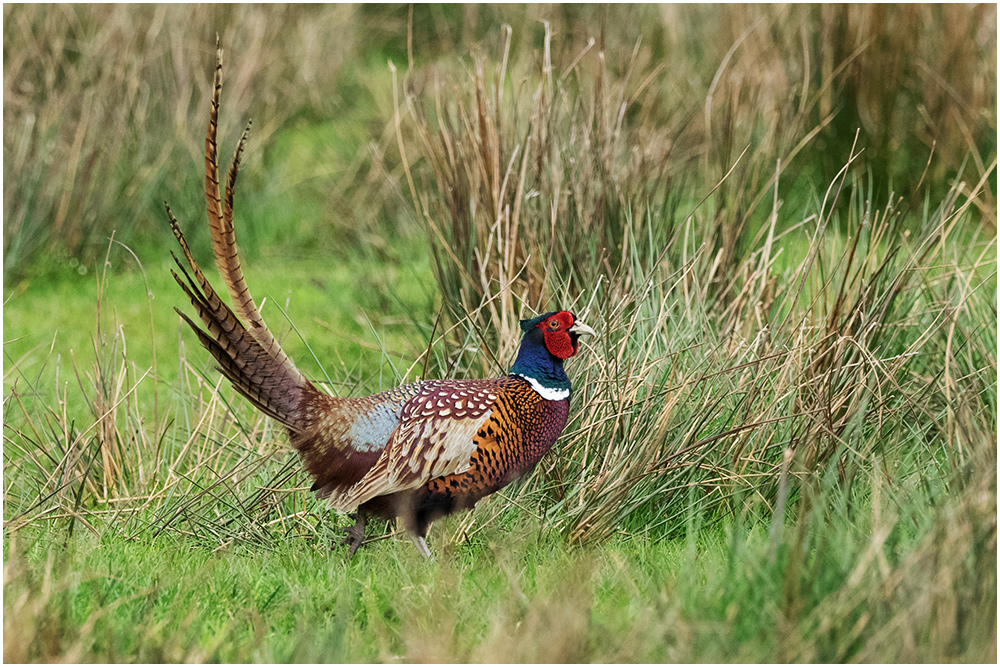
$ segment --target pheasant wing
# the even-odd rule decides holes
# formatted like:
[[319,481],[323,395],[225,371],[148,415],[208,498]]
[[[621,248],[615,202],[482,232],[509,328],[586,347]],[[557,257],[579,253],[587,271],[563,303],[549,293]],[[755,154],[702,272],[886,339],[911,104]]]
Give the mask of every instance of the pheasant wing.
[[419,393],[404,405],[399,424],[376,462],[363,478],[342,493],[331,496],[331,505],[347,512],[375,497],[418,487],[434,478],[463,472],[468,469],[471,457],[476,448],[476,436],[492,414],[497,397],[495,381],[483,380],[466,382],[426,382]]

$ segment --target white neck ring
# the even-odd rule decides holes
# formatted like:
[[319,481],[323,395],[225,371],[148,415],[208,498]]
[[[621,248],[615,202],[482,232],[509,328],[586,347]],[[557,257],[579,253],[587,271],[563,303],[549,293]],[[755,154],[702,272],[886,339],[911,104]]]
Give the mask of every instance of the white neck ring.
[[569,399],[570,394],[570,389],[554,388],[549,388],[545,387],[535,378],[519,373],[517,375],[528,381],[533,390],[546,400],[557,401]]

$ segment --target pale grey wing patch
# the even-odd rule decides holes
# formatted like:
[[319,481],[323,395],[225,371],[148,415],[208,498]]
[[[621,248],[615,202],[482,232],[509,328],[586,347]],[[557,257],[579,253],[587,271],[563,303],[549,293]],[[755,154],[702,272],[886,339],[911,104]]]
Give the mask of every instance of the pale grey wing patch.
[[391,403],[379,403],[357,416],[343,437],[346,442],[357,451],[368,452],[383,449],[387,444],[392,434],[399,426],[402,409],[402,405]]
[[324,449],[330,447],[345,451],[372,452],[384,449],[401,420],[403,408],[407,401],[421,392],[421,382],[400,386],[379,394],[360,398],[350,398],[307,405],[303,411],[303,421],[312,426],[314,432],[322,436]]

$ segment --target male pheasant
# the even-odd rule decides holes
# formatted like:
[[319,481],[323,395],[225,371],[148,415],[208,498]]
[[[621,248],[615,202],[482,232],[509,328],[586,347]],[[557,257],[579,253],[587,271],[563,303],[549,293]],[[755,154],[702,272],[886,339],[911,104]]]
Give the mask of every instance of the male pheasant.
[[233,191],[249,125],[241,138],[228,174],[224,201],[220,194],[216,139],[221,89],[221,52],[219,48],[206,145],[205,189],[214,257],[234,303],[235,312],[219,298],[194,259],[169,205],[166,213],[191,273],[173,256],[184,278],[171,273],[192,302],[205,329],[175,308],[219,364],[219,369],[254,406],[286,427],[293,447],[300,453],[305,468],[315,480],[312,489],[339,511],[357,511],[356,520],[344,539],[350,559],[363,541],[367,517],[400,518],[422,556],[431,557],[424,538],[432,520],[467,508],[531,470],[561,434],[568,416],[571,386],[562,364],[578,352],[579,336],[595,332],[569,312],[552,312],[522,321],[523,339],[516,359],[507,376],[475,380],[431,380],[404,385],[379,394],[357,398],[337,398],[320,391],[293,365],[265,324],[245,283],[236,245],[233,215]]

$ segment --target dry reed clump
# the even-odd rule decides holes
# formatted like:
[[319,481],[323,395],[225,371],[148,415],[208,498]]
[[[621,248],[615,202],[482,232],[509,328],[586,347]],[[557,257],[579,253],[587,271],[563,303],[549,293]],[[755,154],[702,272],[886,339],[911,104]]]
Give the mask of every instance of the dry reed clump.
[[[721,67],[707,97],[701,160],[684,159],[696,145],[678,112],[634,120],[629,108],[649,98],[658,70],[634,55],[616,79],[599,44],[587,44],[557,78],[547,29],[541,59],[532,69],[513,69],[508,29],[490,74],[483,56],[475,56],[470,70],[417,85],[408,80],[396,114],[397,138],[411,195],[434,248],[438,283],[458,328],[482,333],[484,365],[460,368],[471,374],[495,371],[514,353],[517,317],[554,306],[574,307],[601,324],[601,339],[575,363],[576,406],[559,459],[550,459],[524,489],[544,491],[553,502],[546,517],[574,542],[607,537],[626,526],[672,530],[693,506],[727,512],[747,502],[779,513],[799,483],[834,462],[848,483],[877,456],[885,460],[929,441],[960,461],[996,432],[979,372],[957,374],[952,354],[935,359],[928,350],[949,348],[954,325],[980,362],[996,368],[985,330],[968,310],[983,308],[994,242],[966,253],[957,239],[976,227],[996,162],[983,166],[969,184],[957,180],[936,210],[919,220],[902,197],[878,206],[875,192],[858,179],[858,134],[826,189],[790,211],[783,201],[786,165],[815,146],[833,116],[809,127],[824,96],[862,51],[845,56],[818,92],[777,101],[780,120],[762,129],[743,116],[755,109],[768,86],[733,64]],[[712,113],[729,104],[723,120],[752,140],[751,149],[736,154],[731,131],[714,134]],[[954,396],[965,407],[968,429],[950,414],[942,420],[940,396]],[[700,189],[693,175],[718,175],[718,181]],[[915,416],[928,425],[918,436],[908,426]],[[457,534],[468,535],[475,518],[461,523]],[[442,360],[443,371],[453,372],[456,358]],[[726,172],[720,155],[736,162]]]
[[[948,141],[952,155],[973,156],[974,182],[991,176],[990,148],[996,133],[992,99],[969,70],[956,71],[950,58],[929,66],[940,35],[929,34],[934,12],[928,9],[885,10],[872,19],[867,8],[726,8],[720,11],[664,14],[663,21],[680,23],[687,31],[670,26],[670,67],[664,67],[640,41],[626,51],[618,33],[613,45],[606,44],[604,30],[587,42],[575,36],[554,47],[548,22],[541,48],[528,55],[507,26],[490,58],[476,51],[465,76],[432,68],[408,70],[395,121],[404,172],[417,215],[429,230],[445,302],[454,313],[475,312],[488,290],[505,299],[509,284],[531,309],[555,296],[547,277],[557,271],[575,292],[622,267],[632,252],[647,272],[662,250],[686,261],[700,242],[712,260],[701,283],[706,292],[730,289],[746,253],[759,247],[768,229],[769,200],[781,182],[794,206],[804,206],[819,183],[835,181],[848,157],[909,196],[931,175],[936,188],[944,169],[961,170],[962,159],[941,159],[939,142]],[[945,113],[931,122],[933,138],[919,148],[907,142],[914,124],[909,99],[919,91],[927,107],[941,107],[942,90],[916,83],[912,64],[898,65],[900,50],[913,56],[924,76],[933,71],[961,80],[962,109],[982,108],[984,114]],[[975,31],[966,15],[952,33],[954,49],[969,56],[977,73],[995,72],[988,33],[960,41],[956,35]],[[710,55],[688,46],[708,29],[729,35],[728,51]],[[987,186],[972,199],[984,223],[995,228],[994,195]],[[501,322],[501,340],[509,337],[509,320],[499,303],[490,302],[475,322]],[[897,64],[898,84],[886,86],[880,77],[857,75],[883,67],[887,59]],[[704,196],[710,200],[693,219],[695,235],[680,236],[687,215]],[[871,123],[877,105],[893,122]],[[907,168],[887,164],[890,155],[905,155]],[[895,28],[902,24],[921,27],[905,34]],[[890,187],[880,179],[873,195]]]

